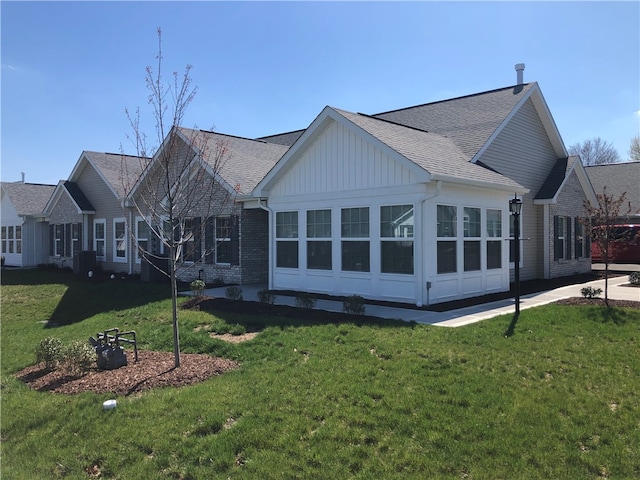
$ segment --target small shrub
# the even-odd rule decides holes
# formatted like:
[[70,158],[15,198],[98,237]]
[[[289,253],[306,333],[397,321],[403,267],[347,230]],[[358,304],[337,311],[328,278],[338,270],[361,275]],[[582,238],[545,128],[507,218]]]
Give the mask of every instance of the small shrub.
[[351,295],[344,300],[343,305],[343,311],[350,314],[361,315],[365,314],[365,305],[364,298],[358,295]]
[[296,307],[310,309],[314,308],[316,303],[316,299],[311,296],[307,293],[302,292],[296,295],[295,302]]
[[581,289],[582,296],[585,298],[591,299],[598,298],[602,292],[602,288],[594,288],[590,286]]
[[195,279],[197,280],[193,280],[190,284],[191,289],[195,297],[196,296],[203,296],[206,285],[204,281],[200,279]]
[[63,344],[60,339],[53,337],[47,337],[40,342],[36,348],[36,361],[39,363],[44,362],[47,369],[55,369],[60,363],[64,359]]
[[226,288],[225,294],[227,299],[236,300],[243,300],[242,290],[240,287],[234,286],[230,286]]
[[640,286],[640,272],[634,272],[629,275],[629,281],[631,284],[632,285],[636,286]]
[[263,289],[257,292],[257,298],[259,302],[269,304],[274,304],[276,296],[275,295],[271,293],[267,289]]
[[96,355],[95,351],[87,342],[75,341],[67,345],[63,350],[63,367],[66,373],[70,375],[78,376],[89,370],[96,361]]

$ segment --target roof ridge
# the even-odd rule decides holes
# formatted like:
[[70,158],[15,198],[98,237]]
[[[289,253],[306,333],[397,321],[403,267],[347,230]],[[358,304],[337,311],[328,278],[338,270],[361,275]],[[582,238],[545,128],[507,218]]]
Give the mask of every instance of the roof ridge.
[[449,138],[444,135],[433,132],[408,125],[394,121],[382,118],[379,118],[374,115],[365,114],[360,112],[358,112],[355,114],[360,115],[379,121],[402,127],[421,132],[426,133],[435,134],[445,138]]
[[[230,134],[223,133],[219,132],[200,129],[196,130],[203,133],[218,135],[243,140],[253,141],[270,145],[279,145],[259,139]],[[196,129],[188,129],[194,131]],[[186,127],[180,127],[184,129]]]
[[464,95],[425,103],[391,110],[372,114],[375,118],[376,116],[416,108],[443,103],[466,98],[469,98],[510,89],[517,87],[522,87],[530,85],[535,82],[529,82],[527,83],[510,85],[510,86]]

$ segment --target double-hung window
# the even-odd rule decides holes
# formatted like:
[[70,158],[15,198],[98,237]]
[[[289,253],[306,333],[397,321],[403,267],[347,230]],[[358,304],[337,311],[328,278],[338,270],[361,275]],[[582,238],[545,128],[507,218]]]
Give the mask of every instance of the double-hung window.
[[464,235],[464,271],[476,271],[481,269],[481,208],[464,207],[463,227]]
[[487,269],[500,269],[502,265],[502,210],[487,209],[486,214],[486,232],[487,240],[486,247]]
[[414,210],[413,205],[380,206],[381,273],[414,274]]
[[136,252],[136,262],[140,263],[145,254],[145,252],[149,252],[149,226],[146,220],[140,217],[136,217],[136,243],[137,247]]
[[306,226],[307,246],[307,268],[319,270],[332,270],[332,246],[331,209],[324,209],[322,210],[311,210],[307,211],[307,222]]
[[125,262],[127,258],[127,247],[126,228],[126,224],[124,219],[114,219],[113,244],[113,260],[116,262]]
[[215,217],[215,264],[223,264],[227,265],[231,263],[231,217]]
[[54,250],[53,255],[59,257],[63,256],[64,252],[64,224],[54,224]]
[[554,260],[564,260],[566,257],[566,244],[565,246],[566,238],[566,224],[564,216],[554,216]]
[[106,219],[94,220],[94,231],[93,246],[96,253],[96,260],[106,261]]
[[341,247],[342,271],[349,271],[370,272],[370,238],[369,207],[358,207],[356,208],[343,208],[341,211]]
[[287,268],[298,268],[299,264],[298,257],[298,211],[285,211],[281,212],[276,212],[276,267]]
[[437,205],[437,274],[455,273],[457,269],[457,207],[448,205]]

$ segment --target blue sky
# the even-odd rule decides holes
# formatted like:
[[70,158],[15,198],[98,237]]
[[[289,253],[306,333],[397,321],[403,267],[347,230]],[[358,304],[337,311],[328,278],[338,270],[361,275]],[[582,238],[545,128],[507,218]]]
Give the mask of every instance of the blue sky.
[[307,127],[326,105],[369,114],[513,85],[516,80],[515,63],[525,62],[524,81],[538,81],[566,146],[597,136],[612,143],[624,160],[632,137],[640,131],[640,4],[636,2],[318,2],[1,2],[1,177],[3,181],[18,181],[24,171],[28,182],[53,184],[68,177],[83,150],[118,152],[136,153],[126,139],[131,132],[124,110],[142,108],[144,130],[152,137],[154,133],[145,84],[145,66],[154,65],[157,52],[156,27],[163,28],[164,73],[182,72],[189,63],[198,92],[182,125],[253,138]]

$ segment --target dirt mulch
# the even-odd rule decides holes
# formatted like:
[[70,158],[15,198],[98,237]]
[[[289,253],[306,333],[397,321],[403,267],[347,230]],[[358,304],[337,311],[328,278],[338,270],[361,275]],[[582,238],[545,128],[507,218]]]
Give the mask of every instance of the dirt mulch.
[[65,394],[74,394],[88,391],[126,396],[159,387],[171,386],[176,387],[189,385],[205,381],[211,377],[239,367],[237,362],[204,354],[194,354],[180,353],[181,366],[174,369],[174,354],[170,352],[139,351],[138,362],[134,361],[133,351],[127,351],[128,365],[112,370],[100,370],[96,368],[79,377],[70,377],[61,370],[48,371],[42,363],[28,367],[17,373],[16,377],[28,384],[33,390]]
[[[557,304],[564,305],[587,305],[606,306],[604,298],[594,298],[592,299],[580,297],[570,297],[572,298],[563,299],[556,302]],[[616,308],[635,308],[640,309],[640,301],[623,300],[609,299],[608,301],[609,307]]]

